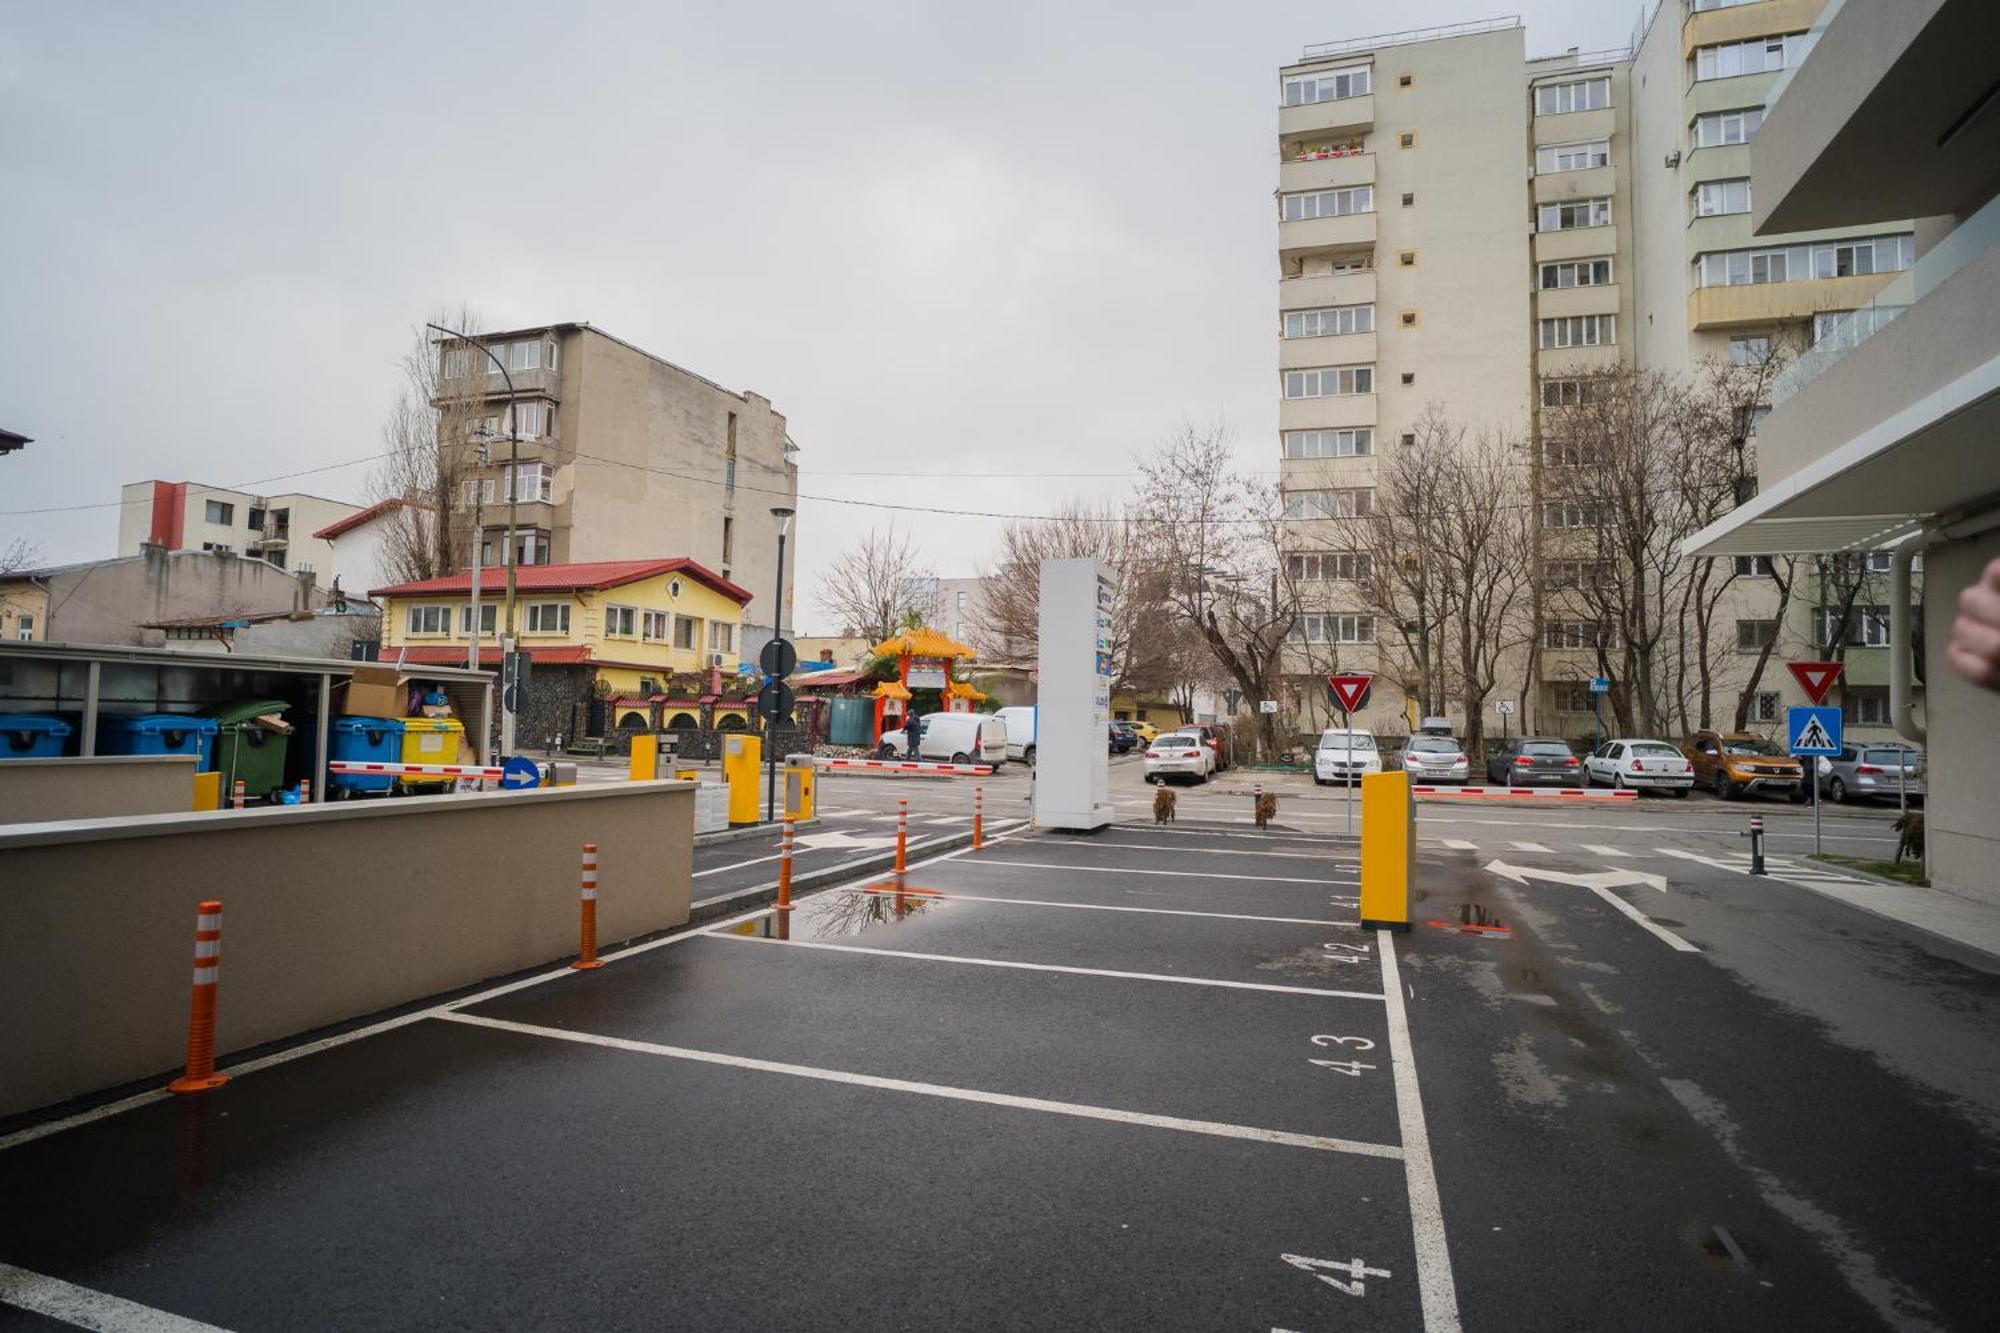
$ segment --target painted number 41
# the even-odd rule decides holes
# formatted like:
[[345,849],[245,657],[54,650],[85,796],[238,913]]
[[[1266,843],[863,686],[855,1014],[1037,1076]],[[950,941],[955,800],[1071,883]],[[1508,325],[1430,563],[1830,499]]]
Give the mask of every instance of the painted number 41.
[[[1365,1277],[1389,1278],[1392,1274],[1388,1271],[1368,1267],[1358,1258],[1346,1261],[1328,1260],[1287,1253],[1280,1256],[1284,1262],[1302,1271],[1310,1273],[1324,1283],[1345,1294],[1358,1297],[1366,1295]],[[1328,1275],[1335,1272],[1348,1274],[1346,1279]]]

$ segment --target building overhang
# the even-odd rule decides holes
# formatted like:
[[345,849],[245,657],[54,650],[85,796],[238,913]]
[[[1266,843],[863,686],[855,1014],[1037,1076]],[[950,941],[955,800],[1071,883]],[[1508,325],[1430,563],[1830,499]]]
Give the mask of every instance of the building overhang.
[[1919,532],[2000,501],[2000,470],[1994,466],[1994,440],[2000,437],[2000,355],[1995,355],[1775,482],[1751,500],[1688,539],[1682,547],[1688,556],[1776,555],[1878,550],[1896,546]]

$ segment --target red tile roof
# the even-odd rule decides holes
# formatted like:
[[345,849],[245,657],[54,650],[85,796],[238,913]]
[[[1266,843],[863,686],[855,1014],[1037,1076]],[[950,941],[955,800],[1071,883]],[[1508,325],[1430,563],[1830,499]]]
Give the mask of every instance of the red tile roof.
[[395,508],[407,506],[435,513],[433,505],[396,498],[391,498],[373,504],[312,533],[313,538],[321,540],[331,540],[384,514]]
[[[688,558],[637,560],[516,566],[516,587],[519,592],[569,592],[611,588],[667,574],[681,573],[742,605],[752,600],[752,593]],[[369,597],[409,597],[429,595],[471,595],[470,571],[463,571],[449,576],[371,590]],[[504,585],[505,573],[501,566],[482,571],[482,595],[496,595]]]

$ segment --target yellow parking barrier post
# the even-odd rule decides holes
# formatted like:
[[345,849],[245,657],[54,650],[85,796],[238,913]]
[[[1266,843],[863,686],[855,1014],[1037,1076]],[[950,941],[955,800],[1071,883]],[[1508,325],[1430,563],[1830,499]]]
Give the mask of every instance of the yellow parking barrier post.
[[1416,845],[1413,798],[1409,776],[1405,772],[1370,773],[1362,777],[1361,878],[1360,907],[1363,928],[1409,931]]
[[652,781],[658,776],[659,745],[656,737],[650,733],[638,733],[631,737],[629,764],[629,781]]
[[192,809],[196,811],[207,811],[218,810],[221,806],[221,773],[214,771],[196,773],[194,777]]
[[759,824],[761,737],[754,733],[732,732],[724,734],[723,775],[728,787],[728,815],[731,826],[740,827]]

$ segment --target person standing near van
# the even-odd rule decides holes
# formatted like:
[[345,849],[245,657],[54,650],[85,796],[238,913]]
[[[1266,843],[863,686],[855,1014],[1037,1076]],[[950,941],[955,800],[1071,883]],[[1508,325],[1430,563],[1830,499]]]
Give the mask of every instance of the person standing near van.
[[913,760],[921,758],[920,746],[922,731],[922,723],[912,704],[906,715],[905,725],[906,743],[906,757]]

